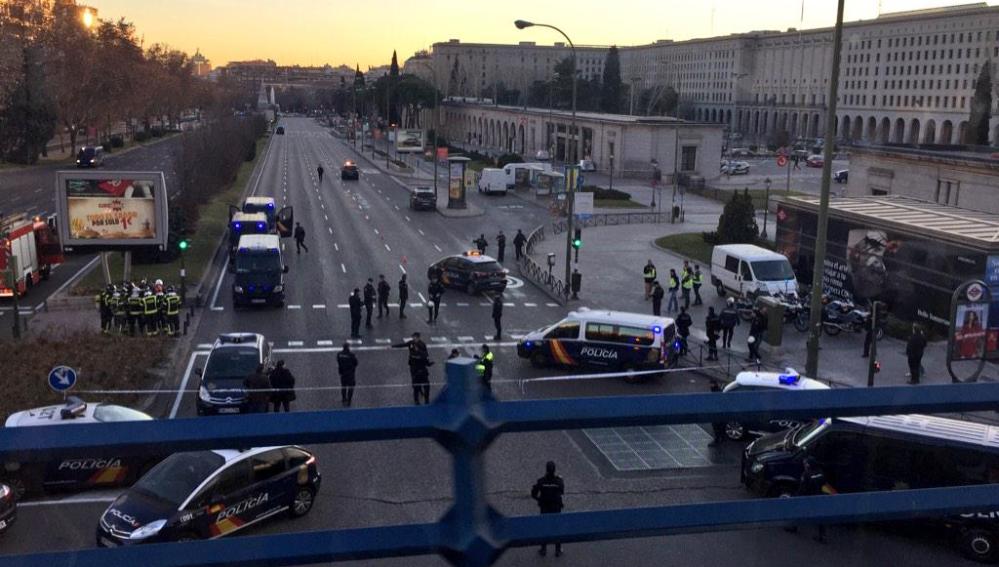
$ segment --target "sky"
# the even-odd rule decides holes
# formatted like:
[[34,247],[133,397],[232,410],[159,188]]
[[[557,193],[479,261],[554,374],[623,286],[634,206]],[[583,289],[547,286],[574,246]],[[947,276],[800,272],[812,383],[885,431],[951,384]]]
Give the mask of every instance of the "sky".
[[[559,26],[578,45],[639,45],[662,39],[679,40],[759,30],[783,30],[794,27],[802,29],[831,26],[835,23],[836,0],[563,0],[369,0],[365,2],[340,0],[77,0],[97,8],[100,19],[124,19],[134,23],[147,46],[159,42],[192,54],[198,49],[217,67],[233,60],[272,59],[281,65],[359,64],[363,68],[389,63],[392,51],[397,49],[400,65],[417,50],[429,48],[434,42],[459,39],[463,42],[514,43],[527,40],[546,45],[562,39],[556,32],[542,28],[516,29],[512,22],[518,18]],[[846,0],[845,21],[874,19],[881,13],[965,4],[971,0]]]

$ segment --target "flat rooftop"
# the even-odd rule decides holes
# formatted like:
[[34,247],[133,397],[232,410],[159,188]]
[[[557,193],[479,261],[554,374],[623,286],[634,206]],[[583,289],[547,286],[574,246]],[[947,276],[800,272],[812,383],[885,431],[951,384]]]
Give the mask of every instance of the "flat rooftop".
[[[720,128],[724,126],[716,123],[693,122],[669,116],[645,116],[576,111],[577,120],[584,121],[609,122],[621,124],[648,125],[673,125],[706,126]],[[571,118],[572,112],[568,110],[552,109],[545,108],[499,105],[483,102],[450,100],[444,102],[444,106],[478,108],[485,110],[504,111],[520,115],[526,115],[543,117],[554,116],[567,120]]]

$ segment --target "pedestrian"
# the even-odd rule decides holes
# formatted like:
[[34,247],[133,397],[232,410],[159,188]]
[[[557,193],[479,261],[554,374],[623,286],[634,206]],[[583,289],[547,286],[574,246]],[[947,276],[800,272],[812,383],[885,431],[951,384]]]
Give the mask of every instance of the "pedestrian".
[[523,249],[525,244],[527,240],[526,236],[523,234],[521,229],[518,229],[516,234],[514,238],[514,243],[516,256],[516,260],[519,261],[524,253]]
[[927,345],[927,341],[921,327],[917,324],[913,324],[912,333],[906,345],[906,353],[909,369],[909,377],[908,384],[919,384],[921,375],[921,362],[925,349]]
[[688,312],[686,307],[681,307],[680,312],[675,321],[677,332],[681,339],[681,355],[686,355],[688,352],[688,338],[690,334],[690,329],[693,323],[692,318]]
[[409,293],[407,278],[407,274],[403,274],[400,279],[397,286],[399,299],[399,319],[405,319],[406,317],[404,311],[407,304]]
[[672,313],[679,310],[679,305],[677,295],[680,288],[680,281],[676,273],[675,269],[670,269],[669,280],[669,297],[667,307],[667,313]]
[[652,284],[656,279],[656,269],[651,259],[647,259],[647,263],[643,268],[643,277],[645,285],[645,291],[644,296],[645,300],[649,300],[651,295],[652,288]]
[[497,248],[498,249],[497,256],[497,260],[500,264],[504,261],[505,253],[506,237],[502,230],[500,230],[496,238]]
[[324,169],[320,164],[317,168],[318,179],[320,184],[321,184],[323,180],[324,170]]
[[501,334],[501,323],[503,312],[503,297],[501,293],[494,298],[492,306],[492,317],[496,332],[494,339],[496,341],[500,341],[502,337]]
[[[564,482],[562,478],[556,474],[556,464],[549,460],[546,464],[546,474],[537,480],[531,490],[531,498],[537,502],[541,514],[560,514],[563,508]],[[560,541],[554,541],[555,556],[559,557],[562,553],[562,547]],[[547,555],[547,543],[543,543],[538,552],[541,556]]]
[[[828,494],[835,494],[836,490],[832,486],[828,484],[823,472],[817,460],[814,456],[808,456],[803,461],[803,467],[801,475],[799,479],[796,496],[816,496]],[[813,539],[820,543],[826,543],[826,528],[824,524],[817,524],[817,532]],[[796,524],[785,528],[786,532],[797,533],[798,529]]]
[[692,278],[693,290],[695,299],[694,302],[695,306],[703,304],[702,299],[700,294],[700,290],[703,284],[703,274],[701,273],[699,265],[695,264]]
[[721,319],[716,313],[714,307],[710,307],[705,320],[705,327],[708,340],[708,361],[718,361],[718,356],[717,342],[721,329]]
[[282,407],[285,412],[290,412],[290,403],[296,399],[295,389],[295,379],[291,372],[286,368],[284,360],[278,360],[274,369],[270,375],[270,387],[274,390],[271,394],[271,401],[273,405],[273,412],[278,413]]
[[296,250],[299,255],[304,248],[307,253],[308,249],[304,242],[305,238],[305,230],[297,221],[294,231],[294,237],[296,244]]
[[435,323],[438,317],[441,299],[445,289],[439,280],[432,280],[428,287],[428,295],[429,299],[427,304],[428,310],[428,324]]
[[750,325],[749,338],[748,336],[747,341],[749,353],[746,361],[759,363],[761,357],[759,349],[764,333],[767,327],[767,320],[766,315],[761,308],[755,308],[753,318]]
[[473,242],[476,246],[480,254],[485,254],[488,244],[488,242],[485,237],[484,234],[480,234],[480,237],[474,240]]
[[382,318],[384,312],[385,317],[389,315],[389,300],[391,287],[385,279],[384,275],[380,274],[377,286],[378,318]]
[[[722,443],[725,439],[724,431],[725,431],[724,423],[720,422],[712,422],[713,440],[707,445],[710,447],[714,447]],[[723,391],[719,383],[716,379],[710,379],[710,392],[715,393],[720,393]]]
[[271,394],[271,385],[269,377],[265,372],[265,366],[259,363],[255,371],[244,379],[244,387],[247,393],[247,413],[267,413]]
[[341,387],[341,402],[343,407],[350,407],[352,404],[352,400],[356,383],[355,371],[358,365],[358,361],[355,355],[350,349],[349,343],[344,342],[341,350],[337,355],[337,361]]
[[740,324],[739,314],[735,306],[734,298],[730,297],[726,300],[726,305],[721,312],[719,316],[722,333],[722,344],[723,348],[730,349],[735,327]]
[[681,275],[681,281],[682,295],[684,303],[683,308],[689,309],[691,301],[691,293],[693,289],[693,276],[691,272],[685,268]]
[[491,380],[493,375],[494,355],[486,344],[481,344],[481,354],[475,357],[479,362],[474,366],[481,376],[483,390],[488,393],[492,393],[491,384]]
[[360,291],[358,288],[354,288],[353,292],[350,296],[348,302],[351,320],[351,332],[350,337],[353,339],[361,339],[359,332],[362,314],[362,301],[360,295]]
[[422,340],[419,332],[414,332],[409,340],[392,346],[392,348],[407,348],[409,353],[408,360],[412,384],[414,404],[419,406],[422,397],[424,404],[429,404],[429,397],[430,389],[428,368],[434,364],[429,359],[429,353],[426,345]]
[[363,299],[366,315],[365,324],[366,328],[371,328],[372,324],[371,320],[376,296],[376,292],[372,278],[368,278],[367,282],[363,290]]
[[654,316],[660,316],[661,314],[662,300],[665,293],[657,279],[653,284],[651,296],[652,300],[652,308]]

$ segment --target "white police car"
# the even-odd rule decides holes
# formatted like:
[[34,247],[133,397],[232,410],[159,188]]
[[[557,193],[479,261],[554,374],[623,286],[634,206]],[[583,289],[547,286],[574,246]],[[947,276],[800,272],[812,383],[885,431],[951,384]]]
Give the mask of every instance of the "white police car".
[[670,318],[624,312],[580,308],[558,322],[525,335],[517,346],[518,356],[530,360],[532,364],[538,367],[553,365],[565,367],[593,367],[614,370],[634,370],[664,368],[670,360],[675,332],[674,321]]
[[[772,372],[760,372],[746,371],[738,373],[735,379],[723,389],[724,393],[778,390],[789,391],[822,390],[830,389],[827,385],[811,378],[803,377],[792,368],[786,368],[784,373]],[[751,435],[757,435],[782,431],[799,425],[802,421],[787,419],[774,419],[758,422],[744,422],[732,421],[725,423],[724,429],[726,437],[732,440],[742,440]]]
[[[19,499],[28,493],[46,490],[78,490],[99,487],[127,485],[136,480],[144,472],[161,460],[164,455],[139,455],[125,456],[97,452],[82,458],[56,458],[50,460],[23,462],[4,459],[0,471],[0,482],[8,484]],[[48,406],[17,412],[7,418],[5,428],[22,427],[146,421],[154,419],[143,412],[119,405],[101,403],[89,404],[78,398],[70,396],[65,404]]]
[[210,450],[176,453],[165,459],[114,501],[101,516],[96,531],[97,546],[112,547],[144,543],[219,538],[282,513],[295,517],[304,516],[312,509],[321,481],[315,455],[297,446],[255,448],[246,450]]

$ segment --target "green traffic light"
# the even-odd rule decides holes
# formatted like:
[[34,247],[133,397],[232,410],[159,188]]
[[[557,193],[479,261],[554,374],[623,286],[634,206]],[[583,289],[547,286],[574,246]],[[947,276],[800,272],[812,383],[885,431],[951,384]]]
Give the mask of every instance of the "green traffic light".
[[577,239],[573,240],[572,245],[575,248],[581,248],[582,244],[582,243],[581,239]]
[[187,240],[181,240],[178,244],[179,249],[183,251],[187,249],[189,245]]

